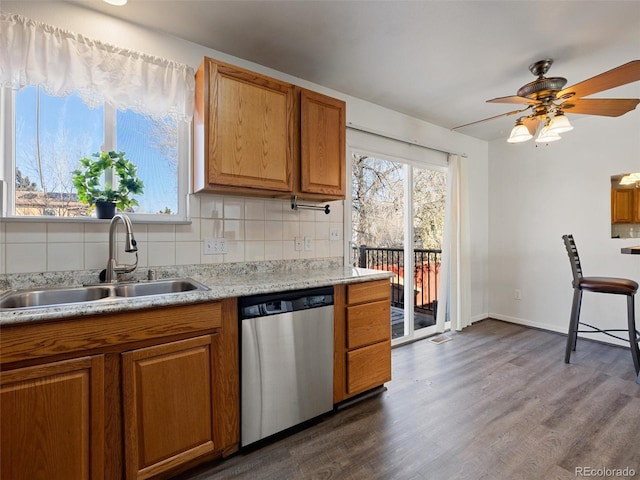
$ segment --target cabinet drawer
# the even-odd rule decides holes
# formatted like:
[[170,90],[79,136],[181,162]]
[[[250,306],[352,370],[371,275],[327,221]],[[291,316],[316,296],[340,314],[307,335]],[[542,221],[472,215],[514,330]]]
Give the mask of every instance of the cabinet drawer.
[[380,301],[349,307],[347,307],[347,348],[351,349],[390,339],[390,306],[389,301]]
[[391,380],[391,341],[380,342],[380,343],[361,348],[347,353],[347,393],[350,395],[362,392]]
[[378,300],[390,300],[390,284],[389,280],[379,280],[377,281],[351,284],[347,285],[347,304],[351,305]]

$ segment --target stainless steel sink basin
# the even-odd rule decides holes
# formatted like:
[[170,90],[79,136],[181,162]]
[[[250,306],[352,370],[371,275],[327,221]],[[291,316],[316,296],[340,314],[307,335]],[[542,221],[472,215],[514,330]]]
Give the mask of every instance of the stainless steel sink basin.
[[147,282],[120,284],[115,287],[115,295],[121,297],[133,297],[193,291],[196,290],[209,290],[207,287],[191,279],[172,279],[170,280],[159,280]]
[[110,296],[112,292],[112,288],[105,286],[94,286],[90,287],[54,288],[40,288],[24,290],[15,290],[5,294],[0,297],[0,309],[11,309],[37,307],[93,301],[105,298]]
[[116,298],[126,298],[155,295],[162,295],[193,291],[208,291],[208,287],[190,278],[181,278],[129,283],[120,283],[79,287],[55,288],[47,288],[39,287],[28,289],[12,290],[0,296],[0,310],[9,310],[64,305],[69,304],[90,302]]

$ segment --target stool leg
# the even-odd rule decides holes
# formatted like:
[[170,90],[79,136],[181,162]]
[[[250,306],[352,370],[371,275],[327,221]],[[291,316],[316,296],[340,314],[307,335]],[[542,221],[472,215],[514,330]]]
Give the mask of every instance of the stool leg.
[[578,288],[574,288],[574,293],[567,340],[565,356],[565,363],[570,363],[571,350],[575,350],[577,341],[577,334],[581,303],[582,295],[582,290]]
[[633,295],[628,295],[627,298],[628,322],[628,326],[630,343],[630,347],[636,374],[640,374],[640,350],[638,344],[638,339],[636,334],[635,313],[635,304]]

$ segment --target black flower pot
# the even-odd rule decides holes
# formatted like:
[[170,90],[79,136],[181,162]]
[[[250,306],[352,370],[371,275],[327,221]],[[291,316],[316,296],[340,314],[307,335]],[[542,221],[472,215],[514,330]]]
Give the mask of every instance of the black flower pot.
[[95,205],[96,209],[96,214],[97,218],[102,219],[111,219],[115,214],[116,205],[115,202],[96,201]]

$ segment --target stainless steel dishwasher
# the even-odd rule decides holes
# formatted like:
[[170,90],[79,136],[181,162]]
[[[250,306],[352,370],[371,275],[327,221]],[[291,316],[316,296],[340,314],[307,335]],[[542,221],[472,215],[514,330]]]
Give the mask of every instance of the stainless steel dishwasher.
[[239,298],[239,316],[241,323],[241,446],[245,446],[330,411],[333,407],[333,287],[316,288]]

